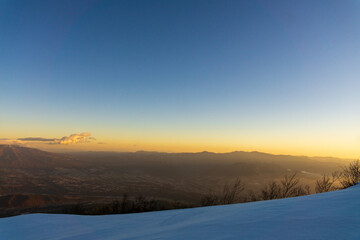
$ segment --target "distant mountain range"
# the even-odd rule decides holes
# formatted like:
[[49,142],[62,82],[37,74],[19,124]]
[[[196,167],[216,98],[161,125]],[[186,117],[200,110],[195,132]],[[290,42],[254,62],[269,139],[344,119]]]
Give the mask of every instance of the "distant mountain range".
[[[248,189],[255,190],[272,180],[280,178],[287,173],[296,171],[305,183],[311,185],[324,173],[329,173],[338,169],[345,164],[345,160],[334,158],[319,158],[299,156],[275,155],[257,152],[242,152],[220,153],[203,152],[197,153],[178,153],[140,152],[131,153],[111,152],[80,152],[63,154],[46,152],[36,149],[12,145],[0,145],[0,197],[19,195],[45,195],[49,197],[35,199],[53,199],[49,202],[59,201],[65,196],[86,201],[96,198],[117,198],[125,193],[135,197],[139,195],[161,199],[189,202],[196,202],[206,193],[210,191],[217,191],[226,183],[238,177],[242,179]],[[2,199],[16,199],[12,197]]]

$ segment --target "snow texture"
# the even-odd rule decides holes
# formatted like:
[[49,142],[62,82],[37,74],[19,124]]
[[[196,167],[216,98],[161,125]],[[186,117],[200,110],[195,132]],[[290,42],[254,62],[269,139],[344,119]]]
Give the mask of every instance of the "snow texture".
[[24,240],[29,239],[39,240],[44,239],[82,239],[86,240],[99,239],[177,239],[185,240],[192,239],[314,239],[343,239],[360,239],[360,184],[348,189],[332,192],[301,197],[221,206],[134,214],[97,216],[86,216],[46,214],[32,214],[0,219],[0,240],[20,239]]

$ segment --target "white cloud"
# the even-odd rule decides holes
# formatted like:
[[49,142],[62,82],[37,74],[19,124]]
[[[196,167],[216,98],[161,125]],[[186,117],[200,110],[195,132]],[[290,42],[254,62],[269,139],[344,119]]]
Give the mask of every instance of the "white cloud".
[[54,139],[53,143],[56,144],[71,144],[82,143],[86,143],[97,140],[93,137],[91,137],[91,134],[87,132],[83,132],[85,133],[76,134],[72,134],[69,136],[62,137],[61,139]]

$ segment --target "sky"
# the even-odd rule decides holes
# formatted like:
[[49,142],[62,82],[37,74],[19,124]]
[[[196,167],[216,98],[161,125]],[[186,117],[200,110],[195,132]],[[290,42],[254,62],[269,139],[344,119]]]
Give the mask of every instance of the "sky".
[[20,1],[0,0],[0,143],[15,143],[55,151],[75,150],[196,152],[201,151],[228,152],[237,150],[299,155],[358,158],[360,154],[360,2],[356,0],[334,1],[210,1],[159,1],[80,1]]

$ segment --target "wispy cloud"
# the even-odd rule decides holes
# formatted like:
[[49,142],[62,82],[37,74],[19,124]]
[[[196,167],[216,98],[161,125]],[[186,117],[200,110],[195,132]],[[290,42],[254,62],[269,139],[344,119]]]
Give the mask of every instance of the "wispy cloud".
[[61,138],[52,138],[32,137],[27,137],[14,139],[4,138],[0,139],[0,141],[7,143],[14,144],[36,143],[43,143],[52,144],[67,145],[81,143],[88,143],[94,141],[96,141],[96,138],[92,137],[90,132],[85,132],[83,133],[75,133],[68,136],[65,136]]
[[17,140],[24,141],[31,141],[46,142],[52,142],[56,140],[55,138],[49,138],[33,137],[28,137],[26,138],[17,138]]
[[23,141],[15,139],[5,138],[1,138],[0,141],[1,144],[20,144],[24,143]]

